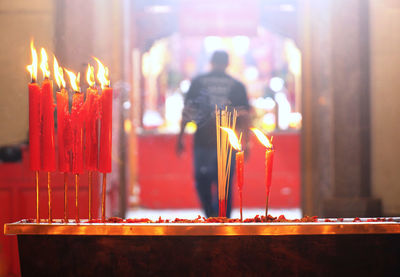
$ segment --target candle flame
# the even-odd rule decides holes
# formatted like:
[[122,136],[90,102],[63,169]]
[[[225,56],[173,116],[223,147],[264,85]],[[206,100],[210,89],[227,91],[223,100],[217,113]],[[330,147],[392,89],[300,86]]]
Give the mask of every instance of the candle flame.
[[94,67],[89,64],[88,63],[88,67],[86,77],[87,83],[88,83],[90,87],[94,87],[95,85],[94,71]]
[[37,79],[38,62],[38,58],[37,53],[32,40],[30,44],[32,59],[32,64],[27,66],[27,70],[30,72],[31,76],[32,83],[33,81],[34,83]]
[[98,79],[100,83],[102,88],[107,87],[110,85],[110,81],[108,77],[108,68],[103,65],[100,61],[100,60],[95,57],[93,57],[96,61],[98,64],[98,68],[97,79]]
[[53,67],[55,79],[57,84],[60,89],[63,88],[65,88],[66,84],[63,73],[63,71],[62,67],[59,67],[56,57],[54,55],[54,62]]
[[271,140],[262,132],[259,129],[255,128],[251,128],[251,129],[261,143],[268,149],[272,149],[273,147],[272,142],[271,144],[272,138]]
[[41,48],[41,60],[40,67],[42,71],[44,78],[49,78],[50,76],[50,72],[48,64],[48,59],[47,54],[44,48]]
[[80,90],[79,84],[80,80],[80,74],[79,72],[76,76],[72,71],[70,71],[64,68],[65,71],[69,77],[71,86],[75,92],[79,92]]
[[238,138],[232,129],[224,127],[220,127],[220,128],[228,133],[228,136],[230,143],[235,150],[240,151],[241,151],[241,147],[242,148]]

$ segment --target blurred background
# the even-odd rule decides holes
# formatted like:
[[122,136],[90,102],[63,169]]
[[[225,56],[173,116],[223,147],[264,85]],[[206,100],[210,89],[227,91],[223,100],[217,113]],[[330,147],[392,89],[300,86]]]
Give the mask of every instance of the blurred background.
[[[210,55],[216,50],[225,49],[230,55],[229,73],[246,85],[251,106],[252,124],[274,136],[275,157],[270,206],[272,215],[337,217],[394,216],[400,214],[400,148],[396,146],[400,139],[399,119],[400,115],[400,51],[400,2],[395,0],[328,0],[324,1],[300,0],[238,0],[234,1],[190,0],[86,0],[30,0],[11,1],[1,0],[0,5],[0,91],[0,224],[35,217],[35,196],[34,173],[28,170],[28,85],[30,78],[25,66],[31,63],[29,44],[32,38],[37,48],[45,47],[48,52],[55,55],[62,66],[85,75],[88,62],[94,64],[92,56],[98,57],[110,70],[111,85],[114,89],[113,124],[113,170],[108,178],[107,201],[107,216],[163,218],[193,218],[202,213],[194,186],[191,143],[196,126],[193,122],[187,129],[185,153],[179,157],[174,152],[185,94],[193,77],[208,70]],[[264,169],[264,149],[252,138],[250,156],[245,164],[244,217],[262,214],[265,204]],[[0,275],[17,274],[16,243],[13,238],[6,238],[0,234]],[[63,183],[61,174],[53,173],[54,216],[60,219],[63,215]],[[47,202],[46,177],[44,173],[41,177],[41,218],[47,218]],[[87,175],[82,175],[81,203],[88,203]],[[99,216],[100,188],[96,185],[94,201],[95,215]],[[70,197],[70,218],[74,217],[72,189]],[[82,204],[81,217],[87,218],[88,206]],[[234,208],[238,208],[237,192],[233,189]],[[81,78],[82,92],[88,87]],[[100,177],[95,176],[95,182],[99,184]]]

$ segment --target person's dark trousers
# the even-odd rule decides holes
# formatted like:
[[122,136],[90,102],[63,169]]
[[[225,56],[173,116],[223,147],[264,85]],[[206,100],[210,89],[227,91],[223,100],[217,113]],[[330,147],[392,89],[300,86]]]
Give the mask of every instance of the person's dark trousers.
[[[212,148],[198,147],[194,147],[194,160],[195,180],[197,192],[204,211],[207,217],[214,217],[218,216],[218,176],[217,153],[216,149]],[[230,217],[232,202],[232,182],[235,166],[235,156],[232,152],[232,159],[230,179],[230,183],[228,192],[227,207],[227,217]],[[215,192],[217,193],[213,194],[213,186],[216,186]]]

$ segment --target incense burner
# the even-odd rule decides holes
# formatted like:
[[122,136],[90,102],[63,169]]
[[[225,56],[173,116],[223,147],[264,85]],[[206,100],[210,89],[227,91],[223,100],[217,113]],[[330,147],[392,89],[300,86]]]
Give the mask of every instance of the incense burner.
[[387,276],[394,272],[400,272],[400,264],[398,260],[400,253],[400,218],[394,218],[390,221],[378,222],[367,222],[368,219],[359,219],[363,222],[353,222],[355,219],[343,219],[343,221],[329,222],[325,219],[320,219],[315,222],[243,223],[64,223],[57,221],[51,224],[18,222],[5,225],[5,234],[18,236],[18,241],[22,275],[40,275],[95,276],[167,275],[227,275],[293,276],[300,275],[304,276],[349,275]]

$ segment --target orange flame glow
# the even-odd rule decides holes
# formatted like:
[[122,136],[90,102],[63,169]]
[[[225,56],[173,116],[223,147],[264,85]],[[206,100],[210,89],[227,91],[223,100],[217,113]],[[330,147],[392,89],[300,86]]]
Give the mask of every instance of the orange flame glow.
[[235,150],[240,151],[241,151],[241,147],[242,148],[238,138],[232,129],[223,127],[220,127],[220,128],[228,133],[228,136],[230,143]]
[[47,54],[44,48],[41,48],[41,60],[40,67],[42,71],[44,78],[49,78],[50,76],[50,72],[48,64],[48,59]]
[[60,89],[63,88],[65,88],[66,84],[63,74],[63,70],[62,67],[59,67],[58,63],[55,56],[54,57],[54,62],[53,67],[55,79],[57,84]]
[[30,44],[32,59],[32,64],[27,66],[27,70],[30,72],[31,76],[32,83],[33,81],[34,83],[37,79],[38,62],[38,58],[37,53],[32,40]]
[[94,71],[94,67],[89,64],[88,63],[88,67],[86,77],[87,83],[88,83],[90,87],[94,87],[95,85]]
[[100,61],[100,60],[95,57],[93,57],[96,61],[98,64],[98,68],[97,79],[98,79],[100,83],[102,88],[108,87],[110,85],[110,81],[108,77],[108,68],[103,65]]
[[261,143],[268,149],[272,149],[273,147],[272,142],[271,144],[272,138],[271,140],[262,132],[259,129],[255,128],[251,128],[251,129]]
[[68,75],[70,80],[70,84],[74,91],[76,92],[80,92],[79,81],[80,83],[80,73],[79,73],[76,75],[72,72],[64,68],[65,71]]

